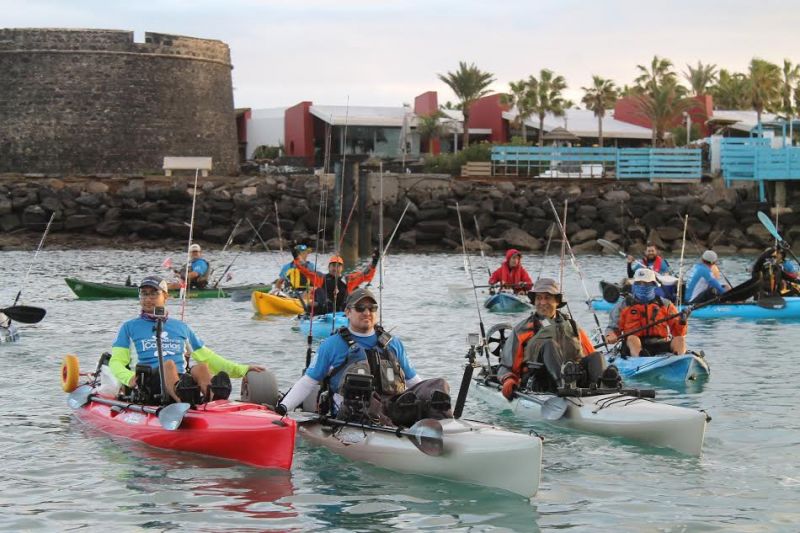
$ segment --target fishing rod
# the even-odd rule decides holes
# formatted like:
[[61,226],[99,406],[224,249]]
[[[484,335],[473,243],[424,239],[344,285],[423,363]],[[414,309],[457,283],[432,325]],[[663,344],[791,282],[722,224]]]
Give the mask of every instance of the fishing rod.
[[563,227],[559,217],[551,200],[548,198],[559,226],[561,228],[562,240],[561,244],[560,267],[560,278],[559,283],[563,291],[563,283],[565,266],[566,246],[566,232],[564,228],[565,224],[566,224],[568,212],[567,213],[568,201],[566,198],[564,201],[564,214],[563,219],[564,223]]
[[[240,218],[235,225],[226,242],[221,252],[222,255],[232,243],[234,239],[235,234],[239,226],[244,219],[245,218]],[[240,251],[228,265],[223,272],[217,279],[215,283],[213,284],[212,289],[216,289],[221,281],[229,271],[233,263],[238,256],[242,252]]]
[[[566,251],[569,253],[571,263],[578,275],[585,294],[587,304],[592,300],[588,290],[583,273],[579,267],[575,256],[566,234],[566,230],[559,217],[552,199],[548,198],[548,201],[554,214],[562,236],[562,241],[565,246]],[[592,313],[597,328],[604,345],[606,342],[605,334],[595,310],[592,307]],[[561,285],[562,289],[563,294],[563,285]]]
[[394,229],[391,234],[389,239],[386,245],[383,249],[381,253],[381,257],[387,254],[389,248],[392,243],[395,236],[411,204],[408,200],[407,203],[396,224]]
[[193,243],[193,234],[197,195],[197,188],[199,173],[199,169],[195,169],[194,186],[189,229],[189,235],[187,248],[186,263],[184,270],[184,276],[180,291],[181,305],[181,321],[183,321],[185,315],[186,299],[190,284],[189,275],[189,269],[191,265],[191,247]]
[[679,266],[678,278],[677,299],[678,306],[680,306],[682,302],[683,290],[683,284],[682,280],[684,260],[684,256],[689,215],[687,214],[685,215],[683,231],[681,250]]
[[245,218],[254,233],[248,244],[240,249],[213,285],[212,288],[216,289],[221,281],[223,280],[238,258],[243,253],[246,248],[250,248],[255,243],[256,237],[260,240],[267,250],[270,251],[268,247],[259,234],[259,229],[266,221],[268,214],[262,222],[258,229],[253,225],[249,218]]
[[33,257],[31,261],[12,305],[12,307],[17,304],[21,296],[22,291],[24,288],[31,271],[38,257],[39,253],[43,247],[45,240],[48,234],[56,213],[53,212],[47,224]]
[[347,220],[343,228],[338,242],[337,250],[340,254],[342,248],[343,242],[351,221],[355,209],[357,204],[358,198],[358,192],[356,192],[354,196],[353,203],[349,212]]
[[473,215],[474,225],[475,223],[476,235],[479,242],[480,254],[485,267],[489,276],[491,277],[492,273],[488,265],[483,249],[483,243],[478,222],[477,216]]
[[[383,162],[380,163],[379,184],[379,222],[378,249],[383,251],[383,218],[384,214],[383,195]],[[379,306],[380,312],[379,317],[379,325],[383,325],[383,317],[384,311],[382,303],[383,280],[384,268],[383,253],[380,254],[379,261],[378,270],[379,278]]]
[[[313,334],[314,318],[316,306],[316,288],[314,282],[310,279],[312,289],[311,294],[311,301],[309,315],[309,332],[307,336],[307,345],[305,366],[304,373],[310,365],[313,354]],[[318,211],[318,216],[315,241],[314,279],[317,277],[317,264],[319,259],[320,239],[320,225],[324,226],[326,222],[327,211],[323,215],[323,210],[325,191],[326,185],[320,179],[320,205]],[[332,327],[335,327],[336,309],[336,290],[334,290],[334,300],[332,322]],[[325,281],[323,277],[322,289],[325,290]],[[335,275],[334,277],[334,283],[338,285]]]
[[[698,236],[691,227],[687,227],[688,231],[691,239],[696,251],[698,254],[702,253],[702,248],[699,244],[700,240]],[[717,268],[717,270],[729,287],[733,287],[733,285],[721,269]],[[688,213],[686,216],[688,220]]]
[[551,223],[548,233],[548,238],[545,251],[539,273],[537,279],[541,278],[549,252],[553,234],[555,228],[555,224]]
[[337,226],[341,231],[342,225],[344,190],[344,185],[346,169],[346,156],[347,134],[349,118],[349,96],[348,94],[347,99],[345,119],[342,142],[341,184],[339,192],[339,196],[338,200],[339,206],[338,221]]
[[283,250],[283,239],[282,239],[280,223],[277,201],[274,201],[274,206],[276,218],[276,225],[278,234],[279,244],[279,249],[282,254]]

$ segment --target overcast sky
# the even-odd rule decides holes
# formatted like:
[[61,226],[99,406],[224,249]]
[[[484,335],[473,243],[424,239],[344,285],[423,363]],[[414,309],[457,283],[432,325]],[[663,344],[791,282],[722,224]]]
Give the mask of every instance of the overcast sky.
[[68,1],[64,0],[0,0],[0,27],[54,27],[134,30],[138,42],[147,30],[221,40],[231,46],[235,106],[263,108],[287,106],[305,100],[327,105],[362,105],[402,105],[426,90],[438,90],[440,104],[455,97],[436,75],[457,69],[459,61],[472,62],[495,76],[494,91],[506,91],[508,83],[548,68],[566,77],[569,97],[578,102],[593,73],[612,79],[619,85],[630,84],[636,75],[636,64],[648,64],[655,54],[671,59],[680,72],[699,60],[733,70],[744,71],[753,56],[780,63],[786,58],[800,63],[800,1],[672,0],[657,2],[618,0],[223,0]]

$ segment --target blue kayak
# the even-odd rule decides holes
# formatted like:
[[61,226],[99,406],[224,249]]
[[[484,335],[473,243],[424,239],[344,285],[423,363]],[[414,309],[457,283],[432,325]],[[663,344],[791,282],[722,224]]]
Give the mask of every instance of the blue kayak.
[[667,354],[623,358],[612,352],[606,355],[607,362],[616,366],[623,379],[629,378],[667,381],[672,382],[683,382],[696,379],[703,376],[709,376],[710,368],[702,354],[687,353],[683,355]]
[[336,332],[339,328],[349,326],[349,321],[343,312],[334,313],[319,315],[313,317],[313,329],[312,326],[312,321],[306,316],[300,318],[298,329],[302,334],[307,336],[311,330],[314,338],[325,338]]
[[[692,312],[690,317],[702,319],[725,318],[781,319],[800,318],[800,297],[785,297],[786,306],[781,309],[771,309],[760,307],[753,302],[741,303],[724,303],[708,305]],[[614,304],[608,302],[601,298],[595,298],[590,301],[592,309],[600,311],[610,311]],[[680,306],[681,310],[687,306]]]
[[505,313],[515,313],[524,312],[530,310],[532,306],[528,298],[517,296],[511,293],[501,292],[489,296],[485,301],[484,305],[490,312]]

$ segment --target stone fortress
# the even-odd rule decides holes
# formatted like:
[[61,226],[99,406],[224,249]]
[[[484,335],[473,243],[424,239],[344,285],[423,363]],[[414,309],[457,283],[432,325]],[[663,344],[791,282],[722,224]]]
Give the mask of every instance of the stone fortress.
[[233,103],[230,50],[222,41],[146,32],[144,44],[134,42],[133,32],[116,30],[32,29],[0,29],[0,172],[46,173],[51,174],[140,173],[161,172],[163,156],[212,156],[215,174],[235,174],[238,164],[236,127]]

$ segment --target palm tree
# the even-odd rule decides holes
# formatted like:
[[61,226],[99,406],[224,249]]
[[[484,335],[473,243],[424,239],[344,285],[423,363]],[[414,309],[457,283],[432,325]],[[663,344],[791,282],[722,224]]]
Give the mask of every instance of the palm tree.
[[603,147],[603,136],[602,121],[605,115],[607,109],[613,108],[619,95],[619,92],[613,81],[605,79],[593,74],[591,87],[582,87],[584,95],[581,101],[587,109],[593,111],[594,115],[598,120],[598,128],[599,146]]
[[771,110],[779,107],[781,98],[781,69],[776,65],[765,60],[757,58],[752,58],[749,68],[748,95],[751,106],[757,112],[757,123],[761,125],[761,116],[764,110]]
[[685,79],[689,82],[693,96],[698,96],[706,94],[708,89],[717,79],[717,72],[716,65],[703,65],[702,62],[698,61],[696,69],[687,64],[688,71],[683,74]]
[[800,80],[800,65],[792,65],[790,60],[784,58],[782,71],[783,75],[783,80],[781,85],[782,101],[781,110],[789,122],[789,134],[790,144],[793,144],[793,121],[795,114],[795,110],[793,94],[796,89],[798,80]]
[[442,111],[437,110],[427,115],[423,115],[418,117],[416,129],[422,141],[428,142],[428,153],[431,153],[431,141],[441,138],[445,132],[445,125],[439,121],[446,116]]
[[714,99],[714,106],[718,109],[740,110],[749,108],[748,97],[748,91],[747,87],[748,83],[747,76],[742,73],[731,73],[724,69],[720,69],[717,84],[711,87],[710,91]]
[[510,93],[502,95],[501,102],[505,105],[517,108],[517,116],[514,121],[515,126],[521,126],[523,141],[527,144],[527,135],[526,120],[532,116],[533,112],[531,105],[532,101],[531,88],[526,80],[521,80],[509,83]]
[[674,81],[664,83],[656,87],[654,94],[643,93],[634,97],[639,113],[650,121],[652,125],[652,143],[654,147],[663,146],[665,133],[670,126],[685,113],[697,106],[696,100],[685,96],[685,89],[681,91],[681,87]]
[[530,108],[533,114],[537,115],[539,119],[539,126],[538,145],[543,147],[543,136],[544,118],[549,113],[558,117],[563,116],[568,103],[562,96],[562,91],[566,89],[567,85],[565,79],[560,75],[555,75],[553,71],[546,69],[541,69],[538,81],[534,76],[530,76],[528,82],[531,90],[530,95]]
[[440,80],[450,87],[460,101],[458,108],[463,112],[463,133],[462,148],[467,146],[469,137],[468,122],[469,122],[470,106],[476,101],[490,92],[488,88],[491,83],[495,81],[493,74],[481,71],[474,63],[468,65],[461,60],[457,72],[449,72],[445,75],[437,74]]
[[635,80],[639,91],[654,96],[659,87],[663,84],[677,81],[677,76],[672,69],[673,65],[670,60],[655,55],[651,61],[650,66],[637,65],[640,74]]

